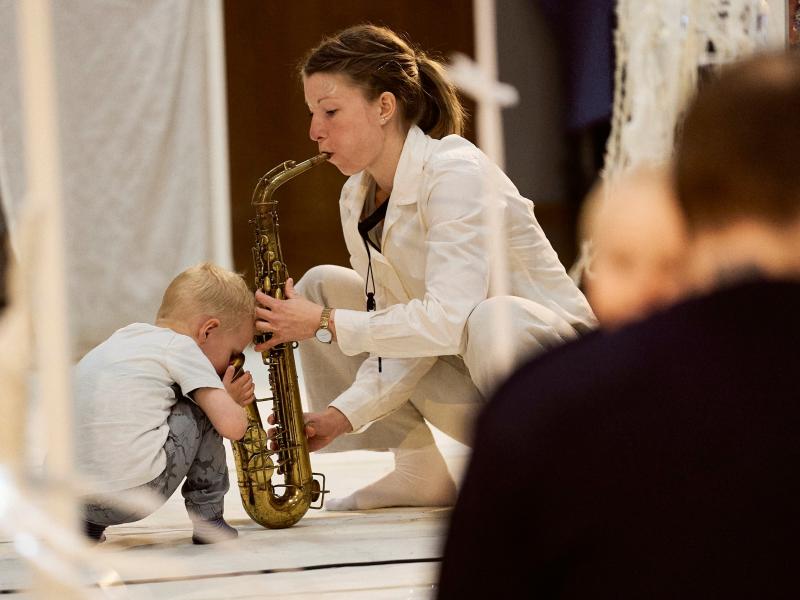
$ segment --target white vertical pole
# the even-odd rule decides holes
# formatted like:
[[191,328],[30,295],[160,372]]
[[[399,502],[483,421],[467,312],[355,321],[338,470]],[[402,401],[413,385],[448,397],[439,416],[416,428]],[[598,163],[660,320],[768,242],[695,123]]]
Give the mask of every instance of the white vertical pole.
[[[473,4],[475,33],[476,61],[486,80],[494,82],[498,81],[498,66],[496,32],[496,13],[494,0],[474,0]],[[492,94],[487,94],[479,100],[479,106],[476,120],[478,139],[482,149],[500,168],[504,170],[504,151],[502,127],[501,107]]]
[[[3,386],[3,390],[0,396],[0,411],[4,417],[0,419],[0,473],[4,468],[7,473],[16,478],[25,473],[25,428],[27,420],[27,390],[26,380],[30,359],[30,316],[25,301],[27,297],[23,288],[22,275],[16,263],[9,260],[7,272],[7,291],[8,303],[0,318],[0,345],[3,349],[4,358],[0,362],[0,380]],[[0,514],[1,521],[5,515]]]
[[[31,278],[30,294],[34,328],[35,361],[38,372],[45,419],[41,440],[48,445],[48,461],[46,474],[54,474],[60,480],[71,480],[73,457],[70,364],[67,316],[67,288],[65,275],[64,224],[62,213],[61,183],[51,4],[48,0],[26,0],[17,4],[24,120],[25,161],[27,177],[27,203],[37,227],[38,245],[29,256],[22,255],[20,267],[24,275]],[[67,526],[76,522],[76,510],[70,498],[64,494],[54,494],[48,500],[48,510],[53,519]],[[65,589],[41,574],[40,588],[44,597],[68,597]]]
[[224,20],[221,0],[207,0],[206,5],[207,50],[210,145],[209,149],[212,216],[211,230],[213,235],[212,252],[212,261],[226,268],[233,268],[231,223],[230,210],[229,162],[228,145],[225,61]]
[[[495,0],[473,0],[476,55],[476,62],[486,81],[498,82],[498,67],[496,29],[496,11]],[[508,268],[505,240],[504,214],[502,201],[499,197],[490,203],[486,216],[489,232],[488,248],[490,259],[490,289],[493,296],[509,295]],[[488,92],[478,98],[477,123],[478,140],[483,151],[500,169],[504,169],[504,147],[502,127],[501,108],[495,94]],[[497,334],[492,337],[494,347],[489,350],[495,358],[497,366],[505,375],[509,374],[513,366],[512,344],[513,332],[510,313],[498,314],[494,327]],[[483,183],[486,187],[484,193],[491,198],[497,195],[500,188],[495,178],[491,177]]]

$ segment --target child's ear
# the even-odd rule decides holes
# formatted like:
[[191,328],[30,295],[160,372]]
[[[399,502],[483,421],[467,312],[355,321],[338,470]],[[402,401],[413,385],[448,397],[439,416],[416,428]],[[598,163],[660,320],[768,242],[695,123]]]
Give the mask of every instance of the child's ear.
[[220,321],[216,318],[209,318],[201,324],[198,334],[198,338],[201,344],[207,341],[209,335],[212,331],[220,326]]

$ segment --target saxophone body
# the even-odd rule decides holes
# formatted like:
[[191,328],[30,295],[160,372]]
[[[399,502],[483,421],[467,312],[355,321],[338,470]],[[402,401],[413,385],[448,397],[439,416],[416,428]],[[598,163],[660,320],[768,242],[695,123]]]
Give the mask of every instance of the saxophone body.
[[[242,503],[248,515],[262,526],[274,529],[290,527],[302,518],[309,508],[321,508],[325,492],[323,475],[312,472],[293,350],[295,344],[282,344],[262,353],[263,364],[267,365],[272,396],[274,420],[271,436],[264,428],[256,403],[247,406],[248,428],[243,438],[232,443]],[[252,249],[256,288],[277,299],[285,298],[285,283],[288,275],[281,248],[278,227],[277,203],[272,197],[276,189],[291,179],[326,161],[330,156],[323,153],[297,164],[293,161],[284,162],[264,175],[254,190],[251,203],[256,213],[253,220],[255,239]],[[255,337],[255,343],[267,341],[272,334],[260,334]],[[243,357],[238,357],[233,364],[239,368],[243,365]]]

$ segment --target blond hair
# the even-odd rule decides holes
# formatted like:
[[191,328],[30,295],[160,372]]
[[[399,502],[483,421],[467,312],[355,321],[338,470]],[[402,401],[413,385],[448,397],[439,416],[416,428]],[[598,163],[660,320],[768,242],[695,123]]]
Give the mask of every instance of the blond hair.
[[157,316],[157,320],[188,322],[198,315],[206,315],[220,319],[221,328],[227,330],[234,329],[247,319],[254,320],[255,299],[241,275],[227,270],[208,262],[204,262],[187,269],[174,278],[165,291]]

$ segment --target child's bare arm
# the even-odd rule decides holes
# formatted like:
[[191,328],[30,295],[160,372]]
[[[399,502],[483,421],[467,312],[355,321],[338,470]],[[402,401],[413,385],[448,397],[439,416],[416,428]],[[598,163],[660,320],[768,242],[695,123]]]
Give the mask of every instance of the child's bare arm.
[[229,366],[223,378],[224,390],[213,388],[200,388],[194,391],[194,400],[205,413],[220,435],[231,440],[238,440],[242,438],[247,428],[247,419],[246,414],[242,407],[254,401],[254,386],[250,374],[246,372],[233,381],[234,368]]
[[220,435],[231,440],[239,440],[244,435],[247,425],[247,419],[243,408],[236,403],[225,390],[214,388],[198,388],[193,394],[195,402],[200,406]]

